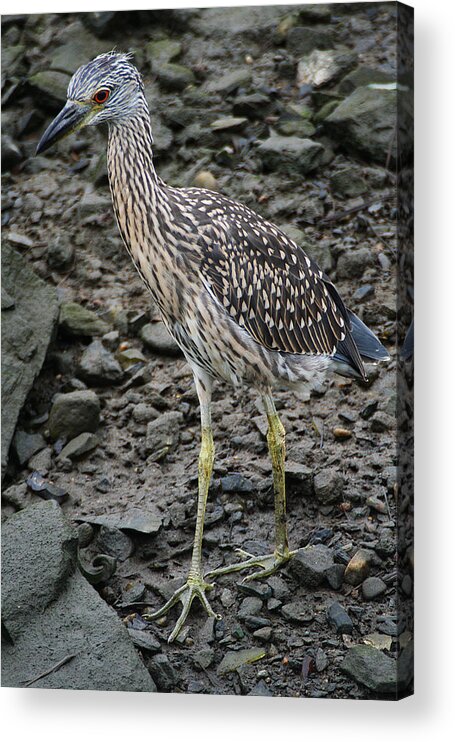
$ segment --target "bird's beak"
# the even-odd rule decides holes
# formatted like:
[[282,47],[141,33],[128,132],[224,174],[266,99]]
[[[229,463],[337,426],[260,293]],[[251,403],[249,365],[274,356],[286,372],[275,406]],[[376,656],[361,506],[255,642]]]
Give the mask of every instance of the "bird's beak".
[[89,105],[68,100],[64,107],[46,130],[38,144],[35,154],[40,154],[65,137],[83,127],[87,123],[93,108]]

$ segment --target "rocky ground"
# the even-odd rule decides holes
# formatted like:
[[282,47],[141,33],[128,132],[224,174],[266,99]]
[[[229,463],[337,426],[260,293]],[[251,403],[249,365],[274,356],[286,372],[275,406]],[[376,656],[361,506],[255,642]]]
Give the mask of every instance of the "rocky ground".
[[[395,4],[250,8],[2,17],[2,173],[4,380],[4,432],[2,440],[4,542],[7,551],[4,685],[30,681],[41,687],[105,687],[168,692],[362,698],[392,697],[409,689],[411,629],[403,620],[398,606],[412,594],[412,561],[405,536],[399,547],[407,573],[397,573],[397,524],[412,506],[396,503],[396,285],[395,122],[396,26]],[[199,432],[198,405],[189,369],[168,335],[120,240],[111,209],[105,162],[106,132],[83,130],[44,156],[33,156],[39,136],[64,102],[68,78],[81,63],[114,46],[132,51],[145,79],[156,139],[156,168],[174,186],[203,185],[240,200],[286,229],[328,272],[348,304],[382,338],[393,359],[382,368],[372,368],[368,385],[333,376],[302,398],[280,389],[275,396],[287,434],[287,479],[290,542],[294,548],[306,547],[289,568],[263,582],[243,583],[236,574],[219,579],[209,598],[222,619],[214,622],[195,606],[177,644],[165,642],[177,613],[150,625],[141,616],[162,603],[188,571],[195,518]],[[218,383],[213,408],[216,459],[204,539],[204,563],[212,568],[233,561],[235,546],[263,554],[273,543],[273,492],[261,404],[250,388],[238,394]],[[52,646],[52,639],[40,637],[34,612],[18,613],[16,583],[40,605],[47,636],[60,638],[45,660],[39,648]],[[116,657],[95,639],[104,621],[123,660],[122,672],[109,677]],[[60,598],[64,614],[75,615],[71,628],[51,607]],[[55,574],[55,558],[66,566]]]

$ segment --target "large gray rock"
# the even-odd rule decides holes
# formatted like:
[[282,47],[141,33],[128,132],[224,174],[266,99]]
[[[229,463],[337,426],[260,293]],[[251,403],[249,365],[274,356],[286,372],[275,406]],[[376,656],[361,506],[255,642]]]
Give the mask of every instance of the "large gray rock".
[[7,463],[9,449],[20,411],[36,377],[41,369],[57,319],[58,309],[55,290],[43,282],[29,267],[25,260],[4,242],[2,249],[2,419],[1,442],[2,473]]
[[344,146],[347,151],[362,155],[383,165],[389,156],[393,162],[396,157],[397,95],[397,91],[393,89],[379,89],[366,86],[357,88],[352,94],[341,102],[330,115],[325,118],[324,127],[333,139]]
[[133,645],[127,631],[115,613],[76,569],[77,533],[65,520],[57,504],[49,501],[29,507],[10,517],[3,527],[2,542],[2,583],[3,623],[11,643],[5,642],[2,649],[2,685],[9,687],[17,687],[49,670],[70,655],[75,655],[59,668],[33,683],[32,687],[132,691],[156,691],[155,686]]

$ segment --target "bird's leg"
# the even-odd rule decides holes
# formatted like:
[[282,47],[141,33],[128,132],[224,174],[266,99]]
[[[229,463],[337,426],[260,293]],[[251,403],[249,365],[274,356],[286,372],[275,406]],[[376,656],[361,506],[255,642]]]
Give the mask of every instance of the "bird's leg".
[[268,421],[268,428],[267,439],[272,465],[274,493],[275,519],[275,551],[271,554],[260,556],[255,556],[238,548],[237,552],[242,556],[247,557],[244,561],[232,564],[209,572],[206,577],[210,578],[239,571],[255,566],[262,568],[245,578],[245,581],[266,577],[272,574],[295,554],[295,551],[290,551],[288,545],[286,518],[285,467],[285,431],[277,413],[272,397],[269,393],[263,396],[263,400]]
[[195,534],[192,553],[191,564],[187,580],[183,586],[176,590],[163,607],[155,612],[144,616],[147,619],[156,619],[164,615],[178,602],[182,603],[182,611],[168,640],[170,643],[176,639],[187,617],[194,599],[198,598],[210,617],[216,615],[212,608],[205,594],[213,586],[204,580],[202,572],[202,545],[204,521],[208,492],[214,461],[214,447],[210,413],[211,381],[210,377],[195,372],[195,380],[201,408],[201,445],[198,470],[198,496]]

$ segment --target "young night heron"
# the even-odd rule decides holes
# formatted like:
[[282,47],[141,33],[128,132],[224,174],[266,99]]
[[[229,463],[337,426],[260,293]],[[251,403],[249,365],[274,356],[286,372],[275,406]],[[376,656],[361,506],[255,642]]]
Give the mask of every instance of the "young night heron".
[[212,586],[204,580],[201,562],[204,516],[214,456],[210,406],[213,381],[218,378],[237,386],[247,384],[261,393],[268,421],[268,444],[272,463],[275,505],[275,550],[263,557],[244,553],[245,560],[207,573],[206,578],[259,566],[247,579],[267,577],[292,557],[287,538],[285,494],[285,432],[276,411],[271,390],[277,384],[297,385],[330,367],[365,379],[362,357],[372,360],[385,360],[389,356],[372,332],[345,307],[334,285],[300,247],[275,226],[246,207],[219,194],[199,188],[171,188],[157,176],[153,162],[153,139],[149,112],[141,76],[125,54],[113,53],[104,54],[78,69],[69,83],[67,104],[42,136],[36,152],[42,152],[65,136],[87,125],[108,124],[108,171],[114,209],[122,239],[138,271],[160,309],[164,323],[181,348],[193,372],[200,405],[202,439],[199,460],[199,487],[195,535],[190,570],[186,582],[152,618],[160,617],[179,601],[184,605],[169,641],[177,637],[189,612],[193,599],[197,597],[211,616],[215,615],[205,593]]

